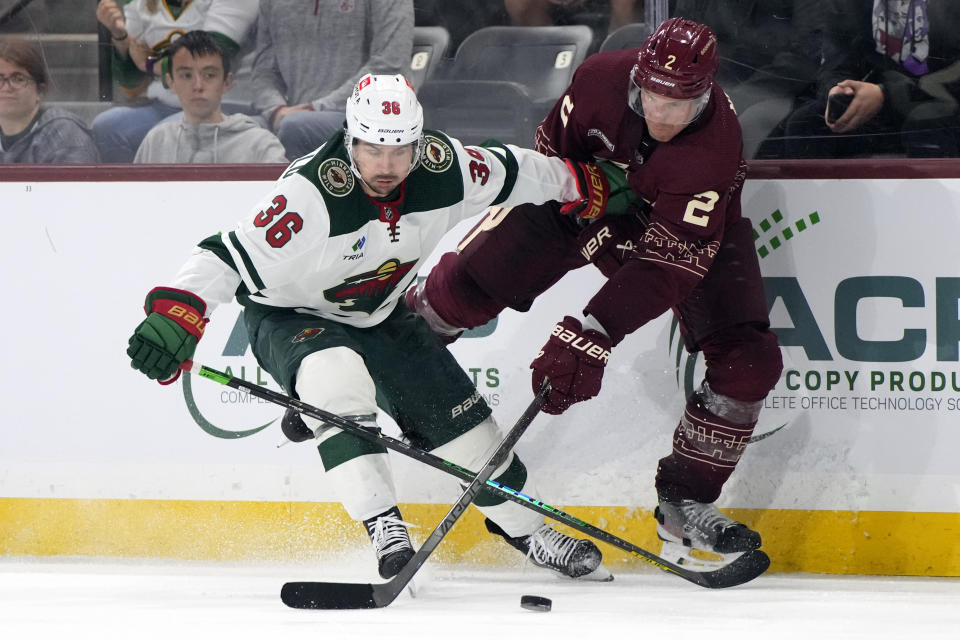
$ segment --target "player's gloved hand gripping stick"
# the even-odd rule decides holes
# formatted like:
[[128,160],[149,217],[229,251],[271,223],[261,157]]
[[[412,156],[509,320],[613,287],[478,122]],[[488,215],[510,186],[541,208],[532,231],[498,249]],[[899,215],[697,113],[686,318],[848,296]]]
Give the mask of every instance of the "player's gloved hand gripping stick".
[[548,378],[554,389],[542,410],[551,414],[561,414],[573,404],[596,396],[600,391],[603,372],[609,359],[612,346],[610,338],[598,331],[583,328],[578,320],[567,315],[554,328],[548,340],[530,366],[533,370],[532,385],[535,390]]

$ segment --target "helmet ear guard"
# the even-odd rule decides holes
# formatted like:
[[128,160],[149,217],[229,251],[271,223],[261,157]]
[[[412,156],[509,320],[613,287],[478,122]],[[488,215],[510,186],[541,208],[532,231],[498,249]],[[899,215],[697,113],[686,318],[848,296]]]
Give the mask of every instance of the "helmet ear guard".
[[637,62],[631,70],[631,81],[628,99],[631,108],[643,116],[640,97],[644,91],[676,100],[702,100],[695,110],[698,115],[705,105],[719,64],[719,57],[716,35],[710,27],[681,17],[675,17],[664,21],[657,30],[646,39],[639,49]]
[[346,104],[346,124],[344,132],[344,142],[353,172],[360,178],[352,153],[354,143],[359,139],[371,144],[395,146],[410,144],[414,147],[413,158],[410,170],[415,168],[419,160],[423,136],[423,112],[412,86],[402,74],[390,75],[380,75],[366,74],[359,80]]

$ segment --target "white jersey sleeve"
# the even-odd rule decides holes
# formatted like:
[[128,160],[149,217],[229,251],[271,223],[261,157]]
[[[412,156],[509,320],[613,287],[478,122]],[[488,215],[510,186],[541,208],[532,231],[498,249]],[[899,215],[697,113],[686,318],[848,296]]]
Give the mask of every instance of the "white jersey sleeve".
[[178,272],[172,286],[190,291],[204,299],[211,311],[216,305],[232,300],[241,282],[253,296],[268,288],[288,302],[302,299],[305,305],[312,296],[300,293],[302,275],[311,271],[322,258],[329,231],[329,216],[323,201],[310,184],[295,174],[280,181],[234,229],[221,234],[220,239],[229,256],[232,266],[211,251],[199,247]]
[[325,203],[311,184],[299,175],[294,174],[279,181],[275,189],[263,199],[251,214],[239,222],[236,228],[225,235],[223,241],[233,260],[243,282],[252,294],[268,289],[276,291],[296,289],[303,274],[312,270],[312,265],[322,261],[330,229],[330,222]]
[[511,145],[464,146],[457,140],[451,139],[461,166],[461,172],[464,177],[464,202],[466,211],[479,212],[492,205],[512,206],[524,203],[540,204],[552,200],[567,202],[580,199],[575,177],[561,158],[549,157],[532,150]]
[[176,275],[171,285],[174,288],[189,291],[204,300],[207,306],[206,314],[208,318],[220,304],[227,303],[233,299],[241,280],[238,274],[210,250],[197,247]]

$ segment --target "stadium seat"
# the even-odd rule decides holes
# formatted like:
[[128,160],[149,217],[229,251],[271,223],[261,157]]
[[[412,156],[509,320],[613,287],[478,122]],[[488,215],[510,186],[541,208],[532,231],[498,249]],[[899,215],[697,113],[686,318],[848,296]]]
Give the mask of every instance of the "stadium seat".
[[415,89],[419,89],[433,74],[445,55],[450,42],[450,33],[442,26],[415,26],[414,31],[413,51],[410,64],[406,72],[407,77],[413,85]]
[[428,80],[418,93],[425,115],[426,127],[443,130],[470,145],[494,137],[502,141],[531,147],[537,126],[569,84],[575,70],[585,57],[592,41],[592,30],[582,25],[540,27],[485,27],[473,32],[462,42],[442,79]]
[[477,144],[491,138],[528,147],[533,145],[533,135],[542,117],[535,120],[529,108],[530,102],[528,93],[523,86],[515,82],[474,80],[464,81],[449,80],[440,82],[426,83],[419,93],[419,98],[424,108],[425,127],[429,129],[439,129],[467,144]]
[[603,52],[606,51],[619,50],[639,47],[643,42],[653,31],[652,27],[646,23],[641,22],[624,25],[608,35],[601,44],[599,51]]

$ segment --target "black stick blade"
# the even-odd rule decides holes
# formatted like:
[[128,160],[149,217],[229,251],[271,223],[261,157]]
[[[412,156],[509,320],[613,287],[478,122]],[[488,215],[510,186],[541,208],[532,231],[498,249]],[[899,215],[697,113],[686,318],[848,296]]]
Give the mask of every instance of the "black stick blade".
[[292,608],[303,609],[356,609],[377,608],[381,606],[375,601],[373,588],[372,584],[315,582],[288,582],[283,585],[281,592],[281,599],[283,603]]
[[745,553],[728,565],[717,570],[700,574],[703,579],[703,586],[710,588],[726,588],[741,585],[754,579],[766,571],[770,564],[770,559],[764,551],[757,549]]

